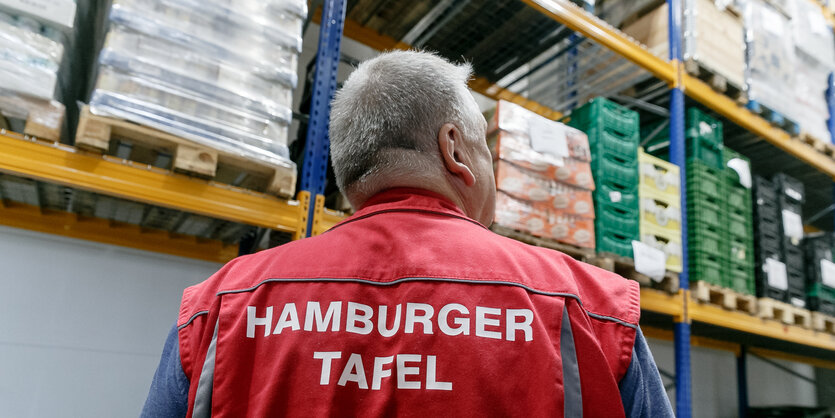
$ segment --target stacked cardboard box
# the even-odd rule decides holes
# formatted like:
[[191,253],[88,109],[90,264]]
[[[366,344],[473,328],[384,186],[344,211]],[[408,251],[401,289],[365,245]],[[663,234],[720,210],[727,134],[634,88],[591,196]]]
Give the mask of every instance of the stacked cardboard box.
[[646,153],[639,148],[638,157],[640,178],[638,193],[640,201],[640,234],[642,242],[653,247],[661,250],[665,253],[667,270],[681,272],[683,267],[681,237],[682,237],[680,200],[681,202],[680,167]]
[[291,115],[292,91],[296,84],[297,57],[301,50],[301,31],[306,12],[306,2],[299,0],[270,1],[190,0],[115,0],[109,14],[109,29],[99,59],[97,80],[90,102],[90,110],[95,114],[121,118],[168,132],[220,150],[261,161],[294,174],[295,166],[289,159],[287,140]]
[[594,228],[595,212],[591,193],[595,186],[592,176],[589,145],[586,134],[561,123],[549,120],[515,104],[499,100],[495,113],[490,122],[490,147],[494,154],[497,186],[498,191],[495,220],[496,224],[580,247],[595,248],[595,235]]
[[608,253],[633,258],[632,241],[640,240],[638,182],[638,148],[640,133],[639,113],[623,107],[600,96],[573,110],[570,115],[570,125],[585,132],[588,136],[589,145],[591,150],[591,165],[595,182],[594,201],[595,213],[596,251],[602,253]]
[[[744,84],[745,48],[742,20],[735,8],[727,7],[728,1],[698,0],[687,1],[682,23],[683,58],[701,67],[701,71],[706,71],[724,77],[728,83],[740,89]],[[654,54],[664,59],[668,59],[669,49],[668,21],[669,16],[666,2],[659,7],[624,27],[623,31],[645,45]]]

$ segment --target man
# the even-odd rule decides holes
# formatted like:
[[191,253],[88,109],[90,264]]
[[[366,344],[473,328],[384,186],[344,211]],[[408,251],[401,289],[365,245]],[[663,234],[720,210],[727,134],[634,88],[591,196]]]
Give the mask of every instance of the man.
[[166,344],[143,414],[149,416],[323,416],[327,415],[400,416],[672,416],[669,403],[640,329],[638,284],[551,250],[529,246],[494,234],[487,229],[494,215],[496,193],[490,153],[485,142],[486,123],[466,86],[471,68],[454,65],[432,54],[411,51],[386,53],[359,66],[334,98],[330,122],[331,152],[338,185],[358,212],[324,234],[234,260],[205,282],[185,290],[177,324]]

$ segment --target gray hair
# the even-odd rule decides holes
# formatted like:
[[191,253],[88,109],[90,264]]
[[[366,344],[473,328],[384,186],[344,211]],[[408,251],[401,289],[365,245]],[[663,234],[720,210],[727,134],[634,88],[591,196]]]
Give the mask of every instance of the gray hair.
[[354,205],[358,199],[367,198],[381,188],[381,182],[402,176],[417,177],[432,174],[441,168],[439,156],[437,136],[443,124],[452,122],[460,129],[465,139],[477,139],[479,134],[472,105],[467,104],[467,82],[473,72],[469,64],[456,65],[432,53],[412,51],[392,51],[361,63],[336,94],[332,104],[329,129],[331,156],[338,186]]

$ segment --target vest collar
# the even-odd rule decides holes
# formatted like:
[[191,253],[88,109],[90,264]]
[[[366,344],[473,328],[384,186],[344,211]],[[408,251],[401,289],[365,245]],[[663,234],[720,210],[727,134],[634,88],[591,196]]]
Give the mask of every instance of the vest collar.
[[450,199],[436,192],[418,188],[393,188],[384,190],[368,199],[355,214],[343,221],[339,225],[385,212],[415,212],[434,213],[463,219],[483,227],[480,223],[470,218],[456,205]]

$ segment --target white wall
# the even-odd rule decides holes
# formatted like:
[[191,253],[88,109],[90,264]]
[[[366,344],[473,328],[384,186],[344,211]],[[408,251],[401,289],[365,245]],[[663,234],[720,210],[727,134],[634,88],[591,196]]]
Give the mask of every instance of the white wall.
[[[698,347],[693,347],[691,351],[692,390],[693,417],[703,417],[730,418],[738,416],[736,361],[735,353]],[[815,385],[793,376],[749,354],[747,358],[748,398],[750,407],[795,405],[799,406],[817,406]],[[649,345],[659,368],[671,373],[675,373],[673,342],[648,338]],[[815,378],[814,367],[809,365],[779,360],[775,361],[809,378]],[[671,403],[675,408],[675,389],[671,389],[668,394],[671,398]],[[670,383],[669,379],[664,378],[664,383]]]
[[0,417],[95,417],[136,416],[142,407],[167,334],[175,322],[181,293],[184,288],[203,280],[219,268],[218,264],[141,251],[4,227],[0,227]]

